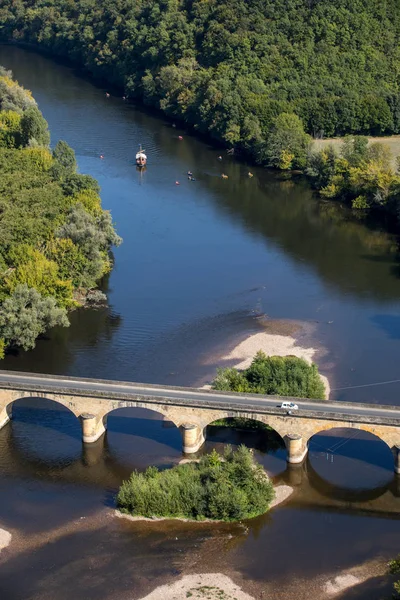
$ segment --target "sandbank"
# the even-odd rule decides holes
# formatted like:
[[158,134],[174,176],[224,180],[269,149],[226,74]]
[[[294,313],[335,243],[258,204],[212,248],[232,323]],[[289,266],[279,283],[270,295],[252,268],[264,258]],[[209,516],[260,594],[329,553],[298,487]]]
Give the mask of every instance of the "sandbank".
[[9,532],[5,530],[0,528],[0,552],[10,544],[12,536]]
[[213,523],[221,523],[232,524],[231,522],[227,521],[212,519],[205,519],[199,520],[181,517],[158,517],[160,516],[147,517],[138,515],[136,516],[127,514],[115,509],[114,513],[117,517],[129,520],[134,522],[143,521],[151,522],[172,521],[178,521],[198,524]]
[[347,573],[348,574],[339,575],[332,579],[326,582],[324,586],[324,591],[327,595],[332,596],[337,594],[351,587],[360,583],[360,579],[351,574]]
[[254,597],[250,596],[244,592],[228,577],[220,573],[209,573],[207,574],[187,575],[175,582],[158,587],[149,594],[140,600],[187,600],[188,597],[194,600],[202,599],[205,600],[254,600]]
[[[317,362],[317,358],[322,354],[321,349],[310,345],[310,327],[306,324],[287,323],[285,328],[285,323],[269,321],[264,330],[251,335],[239,343],[226,354],[219,359],[220,366],[231,366],[240,370],[245,369],[249,367],[256,353],[261,349],[267,356],[294,356],[304,359],[310,364],[313,362]],[[326,399],[329,399],[330,389],[329,381],[326,376],[320,375],[325,387]],[[306,345],[301,345],[298,341],[304,341]],[[298,339],[297,333],[302,332]]]
[[271,509],[282,503],[288,499],[292,494],[294,490],[291,486],[285,485],[280,485],[274,488],[275,493],[275,497],[272,501],[270,505],[270,509]]

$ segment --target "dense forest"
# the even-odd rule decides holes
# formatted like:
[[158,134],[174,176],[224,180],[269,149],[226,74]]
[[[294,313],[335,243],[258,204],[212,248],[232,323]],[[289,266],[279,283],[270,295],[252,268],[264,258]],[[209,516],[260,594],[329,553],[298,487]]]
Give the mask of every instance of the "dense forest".
[[[397,221],[400,207],[400,178],[393,159],[381,144],[368,147],[366,138],[353,136],[400,133],[400,10],[395,0],[158,0],[45,0],[0,0],[0,39],[33,44],[55,55],[68,57],[97,77],[124,89],[127,96],[163,111],[173,119],[179,119],[227,146],[246,153],[259,163],[286,170],[299,169],[307,174],[323,197],[344,200],[360,214],[371,209],[385,210]],[[316,153],[311,146],[312,138],[344,134],[351,136],[339,151],[328,148]]]
[[50,327],[57,325],[68,326],[67,311],[86,302],[97,303],[103,299],[95,284],[111,268],[110,247],[120,242],[112,223],[110,214],[101,208],[98,183],[90,176],[77,174],[74,151],[64,142],[58,142],[52,152],[49,147],[50,137],[47,124],[30,93],[15,82],[10,73],[0,67],[0,359],[6,350],[14,347],[33,348],[37,337]]
[[55,54],[72,58],[96,76],[123,87],[131,98],[136,98],[192,125],[226,144],[243,146],[262,162],[268,161],[269,153],[266,141],[277,117],[283,113],[293,113],[300,117],[307,132],[314,136],[329,136],[347,133],[384,134],[400,132],[400,105],[399,82],[400,58],[400,9],[396,0],[225,0],[87,0],[0,0],[0,34],[2,38],[37,44]]

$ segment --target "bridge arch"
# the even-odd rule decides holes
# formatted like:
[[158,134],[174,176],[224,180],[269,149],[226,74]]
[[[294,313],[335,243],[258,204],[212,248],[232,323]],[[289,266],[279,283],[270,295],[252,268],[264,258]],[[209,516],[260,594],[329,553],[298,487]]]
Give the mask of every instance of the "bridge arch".
[[7,396],[2,403],[1,392],[0,395],[0,428],[8,422],[12,417],[12,409],[16,402],[25,399],[43,399],[60,405],[66,408],[78,418],[79,418],[81,411],[76,409],[76,407],[69,401],[68,397],[54,394],[42,393],[39,392],[34,394],[32,392],[16,391],[7,394]]
[[316,482],[324,482],[325,488],[342,495],[344,499],[361,499],[364,494],[366,499],[380,496],[393,479],[393,455],[392,450],[382,438],[362,427],[337,426],[335,422],[331,428],[323,428],[308,439],[308,451],[307,468]]
[[334,429],[344,429],[356,431],[364,431],[379,439],[381,442],[385,443],[392,452],[400,442],[400,433],[397,427],[383,427],[379,425],[363,423],[355,424],[343,421],[330,421],[316,426],[311,434],[305,436],[307,447],[308,447],[311,440],[314,436]]
[[38,394],[27,394],[23,397],[15,398],[3,407],[8,419],[12,419],[12,426],[6,430],[11,442],[10,446],[14,455],[22,457],[25,462],[35,464],[39,470],[45,465],[57,468],[64,468],[78,459],[82,453],[81,432],[81,427],[75,413],[67,406],[50,398],[46,398]]
[[270,444],[270,449],[277,449],[281,447],[285,447],[285,441],[281,434],[272,427],[269,423],[265,423],[261,418],[240,417],[236,416],[225,417],[212,421],[206,426],[204,436],[206,440],[208,438],[209,428],[215,426],[224,426],[228,429],[245,431],[249,433],[258,434],[263,438],[266,443],[269,438]]

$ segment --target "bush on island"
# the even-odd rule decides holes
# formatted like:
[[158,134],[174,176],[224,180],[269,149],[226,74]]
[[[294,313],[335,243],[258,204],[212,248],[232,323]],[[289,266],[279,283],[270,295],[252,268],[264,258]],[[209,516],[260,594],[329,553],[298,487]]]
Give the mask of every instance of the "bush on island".
[[176,466],[168,470],[160,471],[155,467],[150,467],[143,473],[133,472],[129,480],[123,482],[118,494],[117,503],[120,511],[136,516],[149,517],[186,518],[196,520],[209,519],[213,520],[234,521],[255,517],[266,512],[274,496],[273,486],[260,465],[254,461],[251,450],[242,445],[235,452],[228,445],[222,458],[215,450],[210,454],[202,457],[198,463],[190,463]]
[[303,359],[293,356],[280,357],[276,356],[268,356],[260,350],[255,356],[249,368],[242,371],[232,368],[218,369],[216,377],[213,382],[213,389],[227,391],[244,392],[303,398],[325,399],[325,389],[315,364],[309,364]]

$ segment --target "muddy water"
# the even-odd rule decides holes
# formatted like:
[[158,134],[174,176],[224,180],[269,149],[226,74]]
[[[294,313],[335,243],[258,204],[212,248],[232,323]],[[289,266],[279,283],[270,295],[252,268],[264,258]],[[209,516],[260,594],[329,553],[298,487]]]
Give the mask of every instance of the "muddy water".
[[[66,139],[76,150],[80,169],[100,179],[104,206],[111,209],[124,245],[115,252],[116,266],[105,286],[111,305],[104,311],[76,311],[69,329],[52,331],[34,352],[7,357],[3,368],[192,385],[211,376],[215,366],[209,356],[217,356],[260,326],[254,314],[306,322],[313,327],[316,342],[327,349],[324,365],[338,388],[396,379],[400,332],[397,240],[382,230],[352,221],[346,212],[317,202],[303,183],[293,184],[254,168],[254,178],[247,179],[247,167],[224,157],[222,168],[213,149],[116,98],[106,99],[103,92],[71,69],[21,49],[0,46],[0,64],[13,69],[20,82],[32,90],[50,124],[53,140]],[[133,524],[113,517],[116,489],[132,470],[154,464],[165,467],[181,460],[180,432],[153,413],[127,410],[110,415],[107,436],[94,446],[82,447],[79,424],[69,412],[39,400],[16,403],[13,422],[0,431],[0,526],[13,534],[11,545],[0,555],[0,597],[8,600],[90,598],[123,600],[142,596],[161,582],[175,580],[182,573],[218,570],[227,573],[257,597],[290,598],[325,598],[324,583],[338,574],[366,562],[365,573],[380,573],[377,563],[397,553],[400,528],[398,513],[400,486],[392,471],[392,460],[388,449],[377,441],[339,431],[313,438],[309,460],[300,468],[287,469],[284,449],[269,445],[263,436],[210,429],[206,449],[244,442],[255,447],[256,455],[277,483],[291,484],[296,490],[288,503],[244,525]],[[336,391],[335,398],[398,404],[398,384]],[[131,161],[140,141],[150,156],[149,168],[141,177]],[[185,172],[193,170],[198,181],[187,182]],[[230,179],[220,179],[222,169]]]
[[274,598],[307,598],[311,588],[315,598],[325,598],[324,586],[327,580],[360,564],[370,563],[366,570],[371,576],[375,571],[375,562],[384,561],[397,552],[400,523],[398,516],[400,486],[391,469],[391,456],[384,444],[367,438],[349,439],[344,431],[338,430],[313,438],[309,460],[301,467],[287,469],[284,449],[260,433],[231,432],[224,427],[209,428],[206,450],[223,448],[226,443],[245,443],[255,449],[255,455],[278,484],[284,483],[294,487],[294,494],[286,504],[259,518],[237,525],[131,523],[114,517],[115,494],[120,483],[135,468],[142,469],[153,463],[162,468],[181,461],[180,431],[153,412],[137,409],[125,409],[111,413],[106,437],[95,444],[81,447],[79,423],[72,414],[47,400],[20,400],[15,404],[13,421],[0,431],[0,526],[13,534],[11,545],[0,555],[0,597],[9,599],[98,598],[122,600],[140,597],[161,583],[174,580],[184,573],[223,571],[258,598],[264,592]]

